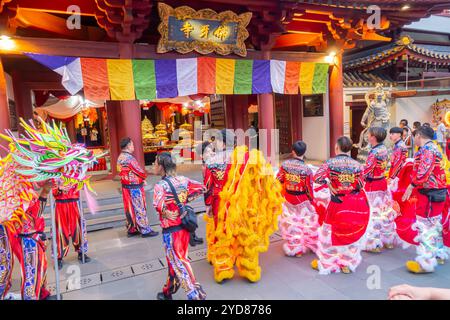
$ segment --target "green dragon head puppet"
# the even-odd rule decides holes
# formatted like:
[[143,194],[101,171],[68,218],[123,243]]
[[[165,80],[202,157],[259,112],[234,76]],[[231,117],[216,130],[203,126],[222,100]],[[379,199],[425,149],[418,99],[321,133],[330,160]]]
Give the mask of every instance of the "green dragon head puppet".
[[4,158],[0,160],[0,223],[13,220],[20,220],[20,216],[26,212],[33,193],[32,183],[40,183],[50,180],[59,185],[81,189],[85,187],[92,191],[89,184],[88,170],[96,163],[97,159],[90,150],[86,149],[82,144],[72,144],[66,130],[54,123],[50,125],[40,119],[42,129],[38,130],[32,123],[28,124],[20,118],[21,126],[25,129],[25,134],[18,138],[13,135],[11,131],[7,131],[7,135],[0,134],[1,138],[9,141],[9,154]]

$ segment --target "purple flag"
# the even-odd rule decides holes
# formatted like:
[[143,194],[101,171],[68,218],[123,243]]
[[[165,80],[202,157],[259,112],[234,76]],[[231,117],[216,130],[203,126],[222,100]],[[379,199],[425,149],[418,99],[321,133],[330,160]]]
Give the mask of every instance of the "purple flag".
[[253,64],[252,83],[252,94],[272,93],[272,89],[270,75],[270,60],[254,60]]
[[155,60],[156,89],[157,98],[172,98],[178,96],[177,77],[177,68],[175,58],[170,60]]

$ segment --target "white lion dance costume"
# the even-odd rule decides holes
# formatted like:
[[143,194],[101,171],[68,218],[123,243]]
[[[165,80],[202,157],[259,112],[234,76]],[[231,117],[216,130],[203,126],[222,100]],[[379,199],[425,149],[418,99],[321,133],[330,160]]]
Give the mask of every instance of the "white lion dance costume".
[[283,184],[283,195],[286,201],[283,204],[283,212],[280,219],[280,230],[285,241],[283,245],[283,250],[287,256],[301,256],[311,250],[315,252],[317,247],[318,235],[317,231],[319,227],[318,215],[314,206],[313,201],[314,194],[313,189],[313,174],[311,169],[306,165],[304,161],[298,158],[294,158],[283,162],[277,175],[277,179]]
[[[404,246],[413,245],[416,249],[416,259],[406,262],[406,267],[410,272],[417,273],[433,272],[438,265],[444,263],[449,257],[450,235],[449,213],[450,203],[446,182],[446,177],[444,169],[442,155],[435,144],[430,141],[417,152],[413,164],[409,161],[404,164],[398,175],[398,183],[393,192],[394,206],[400,213],[396,220],[397,232]],[[409,199],[403,201],[403,195],[410,184],[415,186]]]
[[311,266],[322,274],[326,274],[342,272],[347,273],[354,272],[361,261],[361,248],[369,221],[370,210],[366,196],[362,188],[362,165],[345,154],[340,154],[324,163],[317,171],[314,177],[316,183],[329,186],[331,197],[326,210],[320,218],[321,226],[318,231],[318,244],[316,252],[318,259],[313,261]]
[[396,211],[392,208],[393,202],[388,187],[385,173],[388,160],[388,151],[384,144],[380,143],[372,148],[369,153],[364,170],[365,183],[364,187],[371,209],[371,216],[368,228],[367,238],[365,246],[365,250],[373,252],[380,252],[384,247],[392,249],[398,241],[396,236],[395,225]]
[[220,193],[220,203],[215,225],[213,217],[204,216],[207,224],[208,260],[213,264],[215,280],[220,283],[225,279],[231,279],[234,275],[235,264],[240,275],[252,282],[258,282],[261,276],[261,270],[258,259],[259,253],[267,251],[269,244],[269,237],[278,227],[278,217],[281,213],[283,198],[281,194],[281,185],[275,178],[272,168],[265,160],[261,152],[255,149],[248,152],[245,146],[235,148],[230,161],[222,191]]
[[0,299],[5,298],[11,285],[11,279],[14,254],[20,263],[22,274],[22,285],[21,289],[22,299],[45,299],[49,294],[45,287],[46,281],[47,262],[45,252],[46,247],[44,230],[45,224],[42,214],[46,199],[40,199],[34,188],[39,184],[50,180],[68,186],[75,186],[79,189],[89,185],[89,179],[86,175],[87,169],[97,161],[92,152],[80,145],[71,143],[66,131],[56,125],[50,126],[41,120],[42,131],[37,130],[34,126],[29,125],[21,119],[21,124],[25,131],[26,135],[16,139],[10,131],[7,136],[0,134],[0,137],[10,142],[9,147],[10,153],[4,158],[0,160]]

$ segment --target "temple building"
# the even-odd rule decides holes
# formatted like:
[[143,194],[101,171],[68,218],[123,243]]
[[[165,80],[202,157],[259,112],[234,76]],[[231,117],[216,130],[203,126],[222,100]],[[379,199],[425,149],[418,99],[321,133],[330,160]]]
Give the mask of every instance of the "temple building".
[[[0,130],[9,129],[20,132],[17,118],[34,119],[38,117],[63,122],[72,138],[99,152],[109,151],[109,155],[94,169],[105,174],[107,178],[115,177],[120,138],[128,136],[135,141],[137,158],[141,164],[151,164],[158,152],[180,147],[180,157],[191,158],[193,147],[201,141],[204,130],[226,128],[247,130],[251,126],[258,128],[267,142],[267,157],[290,152],[293,141],[300,139],[308,142],[308,159],[323,160],[334,154],[334,141],[344,133],[351,135],[351,130],[357,131],[352,122],[361,105],[361,93],[376,82],[395,87],[408,83],[403,95],[416,91],[416,96],[423,96],[421,88],[435,81],[448,88],[447,80],[428,80],[448,77],[449,51],[441,51],[448,41],[448,36],[440,44],[427,43],[415,33],[402,27],[450,8],[450,2],[443,0],[421,0],[407,4],[400,0],[359,1],[217,0],[184,1],[108,0],[57,1],[7,0],[0,3],[0,47],[2,76],[0,83]],[[395,121],[407,111],[399,98]],[[271,129],[278,129],[278,135],[273,135]],[[434,39],[444,34],[437,32]]]
[[439,15],[433,15],[420,21],[405,26],[399,30],[393,41],[387,44],[379,42],[353,49],[346,53],[344,60],[344,96],[345,104],[344,119],[345,134],[351,136],[354,141],[358,141],[360,133],[363,129],[360,122],[367,106],[365,95],[375,88],[377,84],[381,84],[390,94],[389,110],[390,114],[390,126],[399,125],[400,120],[406,119],[411,127],[416,120],[422,123],[427,122],[436,127],[440,117],[450,110],[450,14],[444,12]]

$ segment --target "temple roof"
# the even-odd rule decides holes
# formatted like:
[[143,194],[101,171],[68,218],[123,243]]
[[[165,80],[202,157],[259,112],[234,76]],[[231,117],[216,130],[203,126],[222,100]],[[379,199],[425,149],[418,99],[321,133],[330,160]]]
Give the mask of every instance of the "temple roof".
[[[324,51],[331,46],[346,49],[354,47],[358,41],[390,41],[393,32],[404,25],[450,8],[450,0],[362,0],[358,1],[340,0],[202,0],[193,1],[167,0],[163,3],[176,7],[188,4],[196,10],[210,8],[218,12],[230,10],[236,13],[251,12],[252,18],[248,28],[250,36],[246,44],[249,48],[302,51]],[[156,31],[159,21],[157,6],[158,1],[144,0],[82,0],[74,2],[70,0],[45,1],[27,0],[0,0],[0,26],[8,26],[13,34],[28,37],[55,37],[78,40],[156,43],[160,34]],[[80,29],[67,29],[66,22],[73,14],[68,8],[75,4],[78,6],[81,23]],[[372,15],[370,4],[380,7],[380,24],[377,30],[371,28],[366,23]]]
[[386,67],[387,66],[394,63],[398,60],[407,57],[412,62],[419,64],[425,65],[429,64],[446,67],[450,66],[450,46],[419,44],[414,44],[413,39],[407,36],[400,38],[399,41],[372,49],[345,56],[344,59],[344,69],[347,71],[351,70],[368,71]]
[[375,73],[377,72],[371,73],[366,73],[355,71],[347,71],[349,72],[344,72],[343,76],[344,82],[344,87],[373,87],[378,83],[382,83],[386,87],[391,86],[395,86],[398,84],[386,73],[381,72]]

